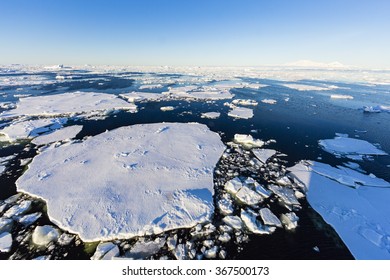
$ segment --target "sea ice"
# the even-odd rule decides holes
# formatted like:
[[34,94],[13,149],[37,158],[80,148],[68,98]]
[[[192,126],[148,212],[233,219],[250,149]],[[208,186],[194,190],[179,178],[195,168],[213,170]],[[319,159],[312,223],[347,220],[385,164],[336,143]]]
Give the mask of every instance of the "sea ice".
[[28,226],[32,224],[42,216],[42,213],[38,212],[30,214],[23,216],[15,217],[15,220],[20,223],[24,225],[24,226]]
[[45,225],[43,226],[37,226],[34,231],[32,235],[32,239],[33,243],[39,246],[45,246],[49,244],[51,242],[56,241],[59,237],[59,231],[55,228],[49,225]]
[[277,153],[277,151],[272,149],[252,149],[253,154],[263,163],[266,163],[269,158],[273,156]]
[[258,102],[254,100],[250,99],[235,99],[231,102],[235,105],[250,106],[254,106],[258,105]]
[[248,119],[253,117],[253,109],[242,107],[235,107],[235,108],[228,112],[228,116],[236,118],[244,119]]
[[164,95],[158,93],[142,92],[133,92],[129,93],[121,94],[119,96],[127,100],[132,103],[146,100],[151,101],[156,101],[165,97]]
[[116,238],[129,238],[134,236],[157,233],[177,228],[190,227],[209,220],[213,212],[213,170],[225,148],[218,134],[210,131],[207,126],[195,123],[157,123],[123,127],[94,136],[82,142],[45,150],[34,158],[28,169],[17,181],[18,190],[43,199],[47,202],[48,214],[51,220],[62,228],[76,234],[84,241],[110,240]]
[[376,105],[378,106],[363,106],[363,111],[367,113],[379,113],[383,111],[386,112],[390,112],[390,106],[380,105]]
[[318,141],[322,149],[332,154],[339,155],[347,157],[353,156],[376,155],[387,155],[387,153],[379,149],[370,143],[366,141],[358,139],[350,138],[343,136],[337,136],[333,139],[328,139]]
[[295,229],[298,225],[299,218],[298,217],[294,212],[289,212],[291,213],[286,213],[281,215],[280,219],[286,230],[291,230]]
[[83,126],[79,125],[72,125],[74,126],[69,126],[55,131],[49,134],[42,135],[35,138],[31,141],[33,144],[38,145],[43,145],[59,141],[61,141],[73,138],[82,130]]
[[64,118],[55,119],[40,119],[24,121],[20,121],[14,122],[10,125],[0,130],[0,134],[4,134],[5,136],[4,140],[11,142],[14,142],[18,140],[23,139],[35,137],[42,133],[57,129],[68,121]]
[[0,114],[0,118],[10,118],[24,116],[49,116],[72,115],[79,114],[87,112],[116,110],[121,109],[133,112],[137,111],[137,105],[125,101],[112,94],[89,92],[82,92],[78,91],[78,92],[65,93],[61,94],[22,98],[19,101],[16,108],[12,110],[6,111]]
[[0,233],[0,252],[8,253],[11,249],[13,240],[12,241],[12,236],[11,234],[7,232],[2,232],[4,233]]
[[140,240],[131,248],[129,252],[126,252],[125,256],[128,258],[137,259],[143,259],[157,253],[164,245],[165,243],[165,239],[163,238],[157,238],[157,239],[149,241]]
[[6,232],[10,232],[12,229],[13,224],[13,220],[12,219],[4,218],[0,218],[0,233]]
[[18,204],[17,204],[13,206],[4,213],[4,217],[11,218],[15,216],[21,215],[29,210],[30,210],[32,202],[29,200],[25,200]]
[[160,107],[160,110],[163,111],[171,111],[175,109],[175,107],[171,106],[164,106]]
[[181,87],[171,88],[168,93],[169,94],[177,98],[188,98],[192,99],[213,100],[217,100],[230,99],[235,95],[231,94],[228,90],[213,90],[212,88],[204,90],[195,86],[189,86],[187,87]]
[[212,119],[216,119],[220,117],[220,113],[218,112],[205,112],[207,113],[202,113],[201,117],[204,118]]
[[[99,243],[94,254],[91,258],[91,260],[98,260],[103,259],[106,254],[112,250],[115,250],[115,246],[117,249],[117,247],[114,243],[110,242],[101,242],[103,243]],[[119,249],[118,252],[119,254]]]
[[265,225],[274,226],[278,227],[282,227],[282,225],[280,221],[272,212],[269,208],[261,208],[259,211],[260,216],[263,221]]
[[257,221],[257,217],[252,211],[248,210],[246,211],[242,209],[241,210],[241,216],[240,216],[246,227],[249,232],[256,234],[268,234],[273,233],[275,229],[276,228],[263,225],[258,219]]
[[273,105],[277,103],[277,101],[273,99],[264,99],[260,101],[263,103],[269,104]]
[[235,134],[234,137],[234,142],[241,144],[249,148],[260,147],[261,147],[265,144],[264,141],[263,141],[259,139],[254,139],[251,135],[241,134]]
[[333,87],[323,87],[311,85],[301,84],[283,84],[284,87],[286,87],[300,91],[316,91],[331,90],[335,88]]
[[329,97],[332,99],[353,99],[353,96],[349,95],[333,94]]
[[[305,184],[308,190],[307,195],[308,202],[324,219],[328,223],[334,228],[356,259],[390,259],[390,253],[389,247],[390,225],[389,218],[390,212],[388,205],[390,197],[390,188],[386,187],[376,187],[361,185],[357,188],[352,188],[345,185],[334,179],[333,177],[337,177],[337,169],[324,164],[321,165],[322,174],[317,173],[314,167],[319,163],[315,162],[302,162],[289,169],[295,177]],[[339,176],[344,176],[344,170],[339,170]],[[332,174],[332,178],[323,174]]]
[[240,217],[236,216],[225,216],[222,220],[225,224],[233,228],[233,229],[240,230],[242,227],[242,221]]

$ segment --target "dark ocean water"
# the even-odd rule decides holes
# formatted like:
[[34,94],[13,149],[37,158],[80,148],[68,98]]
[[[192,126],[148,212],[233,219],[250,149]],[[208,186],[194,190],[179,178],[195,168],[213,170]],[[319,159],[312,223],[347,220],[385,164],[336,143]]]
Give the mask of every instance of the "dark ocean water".
[[[86,136],[92,136],[118,127],[142,123],[169,122],[197,122],[205,124],[212,130],[220,134],[224,142],[231,141],[235,133],[248,134],[263,140],[275,139],[276,143],[270,144],[267,148],[275,149],[286,155],[287,166],[291,166],[302,159],[315,160],[332,165],[337,165],[347,162],[323,151],[318,145],[318,140],[332,138],[338,133],[345,133],[373,143],[378,143],[385,152],[390,153],[390,113],[369,114],[359,110],[363,105],[378,104],[390,104],[390,87],[381,86],[377,90],[365,85],[349,83],[331,83],[344,88],[335,89],[332,93],[353,95],[354,100],[334,100],[329,98],[330,92],[322,91],[299,91],[284,87],[282,82],[275,80],[251,79],[243,80],[268,85],[257,90],[249,89],[233,89],[236,98],[249,98],[259,101],[258,106],[254,107],[254,117],[250,119],[235,119],[226,115],[230,109],[222,104],[227,100],[213,102],[176,100],[137,103],[139,107],[139,113],[117,112],[102,120],[71,120],[68,124],[83,124],[83,129],[76,138],[81,139]],[[303,209],[297,213],[300,219],[298,228],[292,232],[280,230],[269,236],[249,236],[249,242],[241,246],[237,253],[235,248],[227,257],[239,259],[349,259],[354,258],[335,232],[307,203],[303,203]],[[131,77],[139,77],[142,73],[125,72],[125,78],[107,73],[101,75],[87,73],[73,73],[73,79],[45,85],[3,86],[0,90],[0,102],[18,100],[13,96],[16,92],[25,94],[38,95],[54,94],[76,90],[97,91],[115,94],[137,90],[139,86]],[[0,178],[0,199],[4,199],[16,193],[15,181],[25,169],[19,165],[19,159],[32,157],[37,153],[34,149],[27,151],[22,150],[30,143],[26,141],[10,146],[1,146],[0,157],[14,154],[18,156],[11,161],[7,170]],[[370,161],[358,162],[364,170],[390,182],[390,156],[382,156]],[[210,111],[221,112],[221,116],[214,120],[201,118],[201,113]],[[76,247],[68,258],[88,258],[88,254],[83,253],[81,247]],[[44,73],[33,74],[48,79],[54,79],[55,73]],[[160,110],[160,106],[174,106],[176,110],[164,112]],[[278,101],[274,105],[262,103],[265,98]],[[164,87],[147,91],[161,92],[168,88]],[[317,85],[312,81],[302,81],[302,83]],[[7,258],[8,255],[0,253],[0,258]],[[47,218],[43,218],[40,223],[48,223]],[[171,77],[181,77],[175,74]],[[323,84],[328,82],[316,81]]]

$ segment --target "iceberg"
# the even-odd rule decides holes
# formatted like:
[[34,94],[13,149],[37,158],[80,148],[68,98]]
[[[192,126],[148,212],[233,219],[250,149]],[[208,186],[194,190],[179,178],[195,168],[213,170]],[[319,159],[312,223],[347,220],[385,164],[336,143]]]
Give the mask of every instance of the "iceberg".
[[149,234],[155,234],[178,228],[188,228],[207,221],[211,218],[214,209],[213,204],[214,185],[213,180],[213,170],[225,148],[218,134],[209,130],[207,126],[196,123],[156,123],[123,127],[91,137],[80,143],[76,143],[45,150],[34,158],[27,170],[17,181],[17,190],[47,201],[48,215],[51,221],[63,229],[79,235],[83,241],[105,241],[117,238],[127,238]]

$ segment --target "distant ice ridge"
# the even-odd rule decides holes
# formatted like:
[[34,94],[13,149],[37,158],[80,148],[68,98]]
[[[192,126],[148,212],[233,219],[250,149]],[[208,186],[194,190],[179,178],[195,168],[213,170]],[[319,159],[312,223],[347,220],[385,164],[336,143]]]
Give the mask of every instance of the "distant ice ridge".
[[333,139],[328,139],[320,140],[319,143],[322,149],[328,152],[337,156],[341,156],[357,160],[362,160],[364,156],[377,155],[387,155],[387,153],[379,149],[370,143],[366,141],[359,139],[349,138],[348,135],[343,135],[339,134]]
[[288,169],[292,173],[289,175],[304,184],[307,189],[307,199],[310,204],[324,219],[328,223],[333,226],[336,231],[349,249],[355,258],[360,259],[390,259],[390,222],[388,218],[390,215],[390,209],[387,204],[390,199],[390,183],[374,176],[372,174],[368,175],[343,167],[334,168],[326,164],[311,161],[303,161]]
[[42,96],[21,98],[19,102],[16,104],[17,108],[1,113],[0,115],[0,119],[4,119],[9,118],[25,116],[48,116],[75,115],[90,112],[115,110],[119,109],[128,110],[132,112],[137,112],[137,107],[135,104],[129,103],[112,94],[108,94],[91,92],[75,92],[53,95],[48,95]]
[[207,126],[195,123],[158,123],[123,127],[89,138],[83,142],[47,149],[33,159],[28,169],[17,181],[17,190],[44,199],[47,203],[49,218],[60,227],[77,234],[85,241],[110,240],[117,238],[129,238],[133,236],[158,233],[171,229],[189,227],[209,220],[213,212],[213,170],[225,148],[218,134],[210,131]]

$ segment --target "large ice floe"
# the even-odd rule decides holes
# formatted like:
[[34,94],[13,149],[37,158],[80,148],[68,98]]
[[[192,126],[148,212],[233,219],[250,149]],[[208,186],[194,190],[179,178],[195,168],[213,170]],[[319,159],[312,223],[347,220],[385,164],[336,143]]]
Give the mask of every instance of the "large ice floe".
[[235,107],[235,108],[228,112],[228,116],[235,118],[244,119],[249,119],[253,117],[253,109],[242,107]]
[[72,93],[67,93],[34,97],[21,98],[19,102],[16,104],[17,108],[1,113],[0,118],[10,118],[24,116],[49,116],[72,115],[80,114],[85,112],[106,111],[121,109],[133,112],[137,111],[137,105],[125,101],[112,94],[108,94],[91,92],[70,92]]
[[339,134],[333,139],[328,139],[320,140],[319,144],[322,148],[324,150],[328,152],[337,156],[341,156],[357,160],[362,160],[364,156],[381,155],[387,155],[387,153],[379,149],[372,144],[366,141],[358,139],[350,138],[346,135]]
[[356,259],[390,259],[390,208],[387,206],[390,198],[390,184],[382,179],[374,177],[372,174],[368,175],[343,167],[333,167],[329,165],[317,162],[309,161],[303,161],[288,169],[291,171],[290,176],[304,184],[307,189],[307,199],[310,204],[324,219],[328,223],[334,228]]
[[213,174],[214,168],[225,148],[218,134],[211,131],[204,125],[196,123],[157,123],[123,127],[89,138],[83,142],[47,149],[33,159],[28,169],[17,181],[17,190],[46,200],[50,219],[61,228],[77,234],[85,241],[109,240],[148,234],[156,234],[170,229],[190,227],[210,219],[213,212]]

